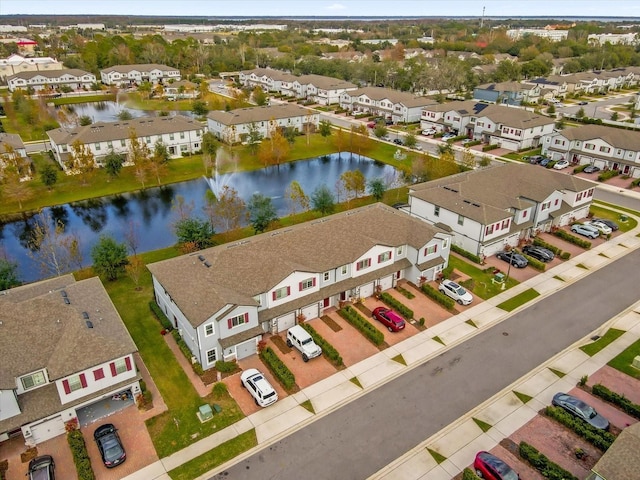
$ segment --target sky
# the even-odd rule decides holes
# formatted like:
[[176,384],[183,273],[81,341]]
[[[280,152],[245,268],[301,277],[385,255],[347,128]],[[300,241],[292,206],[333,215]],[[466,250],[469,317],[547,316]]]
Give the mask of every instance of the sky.
[[480,17],[484,6],[486,17],[548,16],[569,18],[578,16],[605,17],[630,17],[640,19],[640,0],[416,0],[207,0],[0,0],[0,15],[24,14],[95,15],[209,16],[214,17],[253,16],[334,16],[345,17],[368,16],[443,16]]

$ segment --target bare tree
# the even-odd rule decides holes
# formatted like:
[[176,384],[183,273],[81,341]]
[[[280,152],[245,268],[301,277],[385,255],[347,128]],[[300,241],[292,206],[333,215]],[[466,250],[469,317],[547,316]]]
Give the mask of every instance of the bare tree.
[[130,140],[129,147],[129,161],[135,165],[135,176],[141,182],[143,190],[145,187],[146,181],[149,174],[149,166],[151,153],[149,147],[138,138],[135,129],[131,129],[129,139]]
[[125,265],[125,270],[130,279],[132,280],[135,286],[135,290],[140,290],[141,288],[139,285],[141,276],[144,270],[145,264],[139,255],[134,255],[129,258],[129,263]]
[[53,275],[58,276],[70,271],[72,263],[81,263],[81,258],[76,257],[74,262],[72,252],[80,252],[78,241],[74,241],[74,237],[65,233],[65,225],[60,221],[55,221],[47,211],[41,211],[35,221],[31,231],[31,237],[29,241],[29,249],[27,253],[38,265],[41,271],[45,275]]
[[248,213],[245,202],[239,196],[237,190],[225,185],[217,198],[211,191],[207,191],[206,205],[203,207],[209,218],[210,223],[216,231],[220,232],[233,230],[239,228],[242,224],[248,220]]
[[96,168],[95,157],[89,147],[80,140],[78,139],[72,143],[69,159],[67,163],[68,168],[80,175],[83,185],[87,184],[90,177]]
[[292,181],[285,191],[285,198],[289,206],[289,210],[292,215],[296,214],[298,206],[303,211],[309,210],[310,205],[310,201],[308,196],[306,195],[298,181]]
[[129,248],[132,252],[134,257],[137,253],[137,248],[139,244],[139,224],[132,220],[127,224],[127,229],[124,234],[124,238],[125,242]]

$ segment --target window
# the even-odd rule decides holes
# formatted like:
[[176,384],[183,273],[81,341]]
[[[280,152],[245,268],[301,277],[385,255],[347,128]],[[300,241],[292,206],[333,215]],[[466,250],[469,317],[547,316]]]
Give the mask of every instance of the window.
[[588,150],[593,150],[595,149],[595,145],[590,143],[586,143],[584,146],[585,149]]
[[390,260],[392,256],[392,252],[390,250],[379,255],[378,256],[378,263],[381,263],[386,262]]
[[210,336],[214,334],[214,324],[212,323],[205,325],[204,330],[205,336]]
[[169,136],[169,138],[172,142],[173,141],[175,136],[172,132]]
[[302,291],[313,287],[317,284],[315,278],[309,278],[304,280],[299,283],[299,291]]
[[360,270],[365,269],[371,266],[371,259],[367,258],[369,259],[364,259],[356,263],[356,270]]
[[440,212],[440,207],[438,206],[434,206],[434,216],[438,217]]
[[583,193],[581,192],[577,195],[577,199],[578,201],[582,199]]
[[446,239],[443,239],[442,246],[443,249],[447,249],[448,247],[448,243],[449,239],[448,238],[444,238]]
[[94,146],[95,144],[95,149],[96,151],[100,151],[100,143],[95,143]]
[[323,281],[326,282],[330,280],[330,272],[324,272],[323,277]]
[[611,151],[611,147],[601,146],[599,150],[601,152],[608,153]]
[[341,273],[342,275],[346,275],[348,271],[348,267],[347,265],[343,265],[341,268]]
[[125,139],[121,139],[120,143],[121,145],[121,147],[125,147],[126,145],[126,141]]
[[542,204],[541,211],[544,211],[550,208],[550,202],[546,202]]
[[494,226],[492,225],[487,225],[485,231],[485,235],[489,235],[493,233]]
[[70,393],[81,389],[86,387],[86,380],[84,374],[79,374],[81,375],[77,375],[70,377],[62,382],[66,382],[65,387],[65,393]]
[[458,215],[458,222],[457,220],[458,225],[464,225],[464,217],[462,215]]
[[97,381],[103,379],[105,376],[103,368],[100,368],[93,371],[94,376],[94,380]]
[[147,136],[146,138],[145,136],[145,142],[148,144],[152,143],[151,142],[151,137]]
[[510,219],[504,219],[502,223],[502,229],[506,229],[509,228],[510,223]]
[[185,136],[184,132],[180,132],[180,138],[183,139],[185,138]]
[[28,390],[42,385],[46,383],[46,379],[43,371],[39,371],[26,376],[21,378],[21,382],[24,390]]
[[398,248],[397,246],[396,254],[397,256],[401,256],[403,253],[403,246],[399,246]]
[[107,147],[110,149],[114,148],[113,147],[112,141],[108,141],[107,143]]
[[228,327],[229,329],[248,323],[248,313],[245,313],[228,319]]
[[284,298],[290,295],[290,288],[289,286],[285,286],[278,289],[273,292],[273,300],[276,300]]
[[437,245],[431,245],[426,247],[424,253],[425,255],[429,255],[433,254],[437,252]]
[[209,365],[214,364],[217,360],[217,353],[215,348],[210,350],[209,349],[206,353],[207,363]]
[[115,362],[110,363],[110,367],[112,378],[127,371],[130,371],[132,367],[131,365],[131,361],[130,357],[124,357],[126,358],[116,360]]

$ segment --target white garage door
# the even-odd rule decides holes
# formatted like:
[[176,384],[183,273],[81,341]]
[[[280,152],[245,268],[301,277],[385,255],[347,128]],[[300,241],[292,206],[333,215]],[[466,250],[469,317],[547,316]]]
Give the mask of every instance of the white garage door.
[[362,298],[366,298],[372,296],[374,292],[374,285],[373,283],[369,283],[360,287],[360,291],[359,296]]
[[315,303],[306,307],[302,308],[302,313],[307,321],[318,317],[319,315],[318,305],[319,304]]
[[277,332],[276,333],[284,331],[295,325],[295,313],[293,312],[291,313],[277,318]]
[[251,339],[251,340],[243,343],[236,346],[236,351],[238,361],[239,360],[255,354],[257,353],[257,348],[255,339]]
[[393,287],[393,276],[395,275],[390,275],[380,280],[380,284],[382,291],[387,290]]
[[65,433],[65,426],[61,416],[57,416],[34,426],[31,426],[32,438],[36,444],[40,443]]

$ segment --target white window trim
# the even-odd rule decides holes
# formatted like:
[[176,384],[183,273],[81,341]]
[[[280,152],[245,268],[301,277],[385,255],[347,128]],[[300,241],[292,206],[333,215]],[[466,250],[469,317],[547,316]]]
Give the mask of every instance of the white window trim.
[[127,372],[127,367],[126,363],[125,358],[120,358],[114,361],[116,373],[116,375],[119,375]]
[[[44,370],[39,370],[26,375],[20,376],[20,383],[24,391],[28,391],[39,387],[47,384],[48,380]],[[32,386],[28,387],[25,386],[24,381],[25,378],[33,378],[37,374],[42,374],[42,383],[38,384],[34,381]]]
[[[210,323],[205,325],[204,326],[204,332],[206,338],[215,334],[215,328],[214,323]],[[207,327],[211,327],[211,333],[207,333]]]
[[[217,360],[217,349],[215,348],[208,350],[205,353],[205,358],[208,366],[211,365],[215,365],[215,364]],[[214,352],[215,358],[215,359],[212,363],[209,359],[209,354],[210,352]]]

